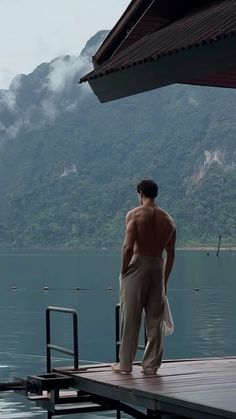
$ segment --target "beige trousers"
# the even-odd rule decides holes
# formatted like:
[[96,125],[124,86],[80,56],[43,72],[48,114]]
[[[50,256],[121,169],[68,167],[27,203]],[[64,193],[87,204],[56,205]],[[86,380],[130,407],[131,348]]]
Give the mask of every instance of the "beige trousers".
[[142,314],[144,310],[146,331],[148,339],[142,362],[143,371],[153,375],[161,365],[163,346],[163,335],[162,328],[164,309],[164,291],[163,268],[163,259],[160,257],[137,256],[132,259],[128,269],[124,276],[120,278],[120,329],[121,343],[119,356],[120,358],[120,369],[127,371],[132,371],[132,365],[137,351]]

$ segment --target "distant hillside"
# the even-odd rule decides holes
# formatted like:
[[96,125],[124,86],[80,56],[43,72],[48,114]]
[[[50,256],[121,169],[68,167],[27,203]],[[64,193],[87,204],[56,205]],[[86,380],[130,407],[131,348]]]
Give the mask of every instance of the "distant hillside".
[[89,41],[79,57],[58,57],[50,63],[43,63],[30,74],[18,76],[8,90],[0,90],[0,192],[2,198],[0,202],[0,247],[31,248],[72,247],[76,248],[93,247],[120,247],[124,229],[124,218],[126,211],[137,204],[135,191],[136,183],[143,178],[152,177],[158,181],[160,188],[159,204],[176,218],[179,244],[217,244],[219,234],[222,234],[222,244],[236,244],[236,122],[235,118],[236,92],[231,90],[177,85],[114,102],[101,105],[87,85],[78,85],[79,77],[89,71],[91,56],[108,32],[99,33]]

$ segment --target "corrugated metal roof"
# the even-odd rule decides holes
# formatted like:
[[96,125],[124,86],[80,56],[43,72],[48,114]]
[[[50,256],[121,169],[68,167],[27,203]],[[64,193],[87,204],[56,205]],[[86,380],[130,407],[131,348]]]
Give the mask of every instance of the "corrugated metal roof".
[[[145,35],[153,33],[170,22],[170,19],[164,18],[159,14],[159,8],[160,0],[132,0],[130,4],[98,50],[93,58],[93,62],[95,70],[98,66],[102,65],[113,56],[125,49],[139,40]],[[165,2],[171,0],[164,0]]]
[[[132,0],[128,6],[123,14],[107,37],[99,48],[94,57],[93,56],[93,61],[95,68],[100,65],[105,61],[112,56],[114,52],[123,40],[125,35],[126,38],[127,33],[127,29],[130,25],[130,19],[138,12],[140,7],[143,6],[143,0]],[[149,0],[144,3],[149,4],[154,0]],[[126,33],[121,34],[122,30]]]
[[149,61],[156,60],[167,55],[178,53],[188,49],[216,41],[236,33],[236,0],[225,0],[209,6],[182,18],[179,20],[150,35],[145,36],[137,42],[116,55],[98,68],[82,78],[80,82],[83,82],[106,76],[111,73],[124,70],[130,67],[139,65]]

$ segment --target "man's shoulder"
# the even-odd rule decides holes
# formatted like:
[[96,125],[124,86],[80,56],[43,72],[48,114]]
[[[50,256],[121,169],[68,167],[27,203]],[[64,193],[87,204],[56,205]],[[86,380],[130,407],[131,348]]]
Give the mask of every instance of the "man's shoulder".
[[175,222],[171,215],[165,210],[159,207],[158,208],[159,212],[161,216],[165,218],[167,222],[168,221],[171,225],[172,223],[173,228],[175,228]]
[[134,208],[127,212],[126,217],[127,221],[128,220],[132,219],[136,217],[136,215],[140,213],[141,210],[142,212],[142,206],[138,206]]

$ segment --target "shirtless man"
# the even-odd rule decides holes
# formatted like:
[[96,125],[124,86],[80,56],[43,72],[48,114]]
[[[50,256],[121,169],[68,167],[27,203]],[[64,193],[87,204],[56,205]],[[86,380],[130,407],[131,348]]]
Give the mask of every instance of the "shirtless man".
[[[112,365],[112,369],[116,372],[130,373],[137,349],[142,315],[144,309],[147,338],[147,343],[142,362],[142,372],[149,375],[155,374],[160,366],[162,361],[163,339],[162,325],[163,321],[165,294],[167,290],[167,282],[172,269],[175,257],[175,250],[176,230],[174,221],[167,212],[157,206],[155,202],[158,192],[158,185],[153,180],[143,180],[138,184],[137,189],[140,205],[129,212],[126,217],[126,232],[123,246],[120,282],[120,311],[121,330],[120,363]],[[166,255],[164,260],[163,255],[165,250]]]

